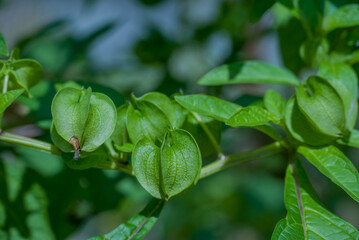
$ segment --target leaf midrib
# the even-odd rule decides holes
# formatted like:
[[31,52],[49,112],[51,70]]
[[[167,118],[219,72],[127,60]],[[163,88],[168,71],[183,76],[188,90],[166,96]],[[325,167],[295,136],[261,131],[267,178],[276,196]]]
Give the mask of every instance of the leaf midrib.
[[159,200],[157,204],[152,210],[141,223],[135,230],[132,234],[128,239],[129,240],[133,239],[142,228],[148,221],[150,218],[159,207],[162,204],[163,200]]
[[[303,231],[305,240],[309,239],[308,238],[307,233],[307,226],[306,226],[304,210],[303,205],[302,198],[301,194],[300,189],[295,171],[293,171],[292,176],[293,176],[296,190],[298,206],[299,206],[301,219],[302,223]],[[296,170],[295,167],[294,170]]]

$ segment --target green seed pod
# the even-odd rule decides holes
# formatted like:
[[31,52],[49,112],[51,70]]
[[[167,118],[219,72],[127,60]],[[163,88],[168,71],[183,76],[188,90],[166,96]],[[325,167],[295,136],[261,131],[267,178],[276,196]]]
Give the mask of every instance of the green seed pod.
[[312,124],[299,109],[296,98],[292,96],[289,100],[286,107],[285,120],[287,128],[291,134],[295,139],[299,141],[310,145],[317,146],[324,145],[334,141],[337,138],[323,133]]
[[132,160],[133,168],[136,177],[140,183],[153,197],[168,200],[172,197],[181,194],[196,184],[199,178],[202,164],[200,151],[194,138],[186,130],[178,130],[168,131],[165,136],[161,147],[156,146],[156,144],[146,137],[139,140],[135,146],[133,152],[133,156]]
[[327,59],[328,55],[329,48],[329,44],[327,40],[322,38],[314,38],[316,39],[311,39],[304,42],[300,47],[300,55],[304,62],[314,67],[319,67],[320,63]]
[[166,133],[167,130],[171,128],[171,124],[167,116],[163,112],[163,111],[154,104],[145,100],[137,99],[132,95],[132,104],[128,105],[126,124],[128,133],[132,143],[136,144],[142,137],[146,137],[154,142],[157,141],[161,141]]
[[326,80],[317,76],[311,76],[305,83],[296,89],[296,99],[300,110],[313,126],[321,132],[334,137],[342,137],[346,130],[346,114],[345,105],[338,91]]
[[51,136],[54,143],[64,152],[75,152],[74,159],[78,159],[80,156],[80,152],[91,152],[95,150],[105,142],[111,135],[115,129],[117,114],[115,106],[110,98],[103,94],[99,93],[92,93],[91,88],[86,89],[77,89],[69,87],[61,89],[55,96],[53,100],[51,109],[53,117],[53,122],[51,130]]
[[157,106],[167,117],[171,124],[174,129],[181,128],[182,125],[185,120],[185,116],[184,111],[178,104],[178,103],[166,96],[165,94],[157,92],[151,92],[146,94],[140,98],[138,99],[140,100],[149,102]]
[[14,60],[11,62],[4,63],[0,63],[0,85],[3,86],[5,81],[7,81],[7,90],[24,89],[24,93],[27,97],[31,97],[29,90],[41,80],[43,71],[41,65],[37,61],[29,59],[23,59],[19,60]]

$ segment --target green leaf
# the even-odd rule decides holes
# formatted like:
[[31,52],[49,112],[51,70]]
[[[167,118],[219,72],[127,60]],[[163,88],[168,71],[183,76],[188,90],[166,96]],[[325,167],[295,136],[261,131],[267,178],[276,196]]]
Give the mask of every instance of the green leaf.
[[343,28],[357,26],[359,25],[359,4],[348,4],[346,5],[341,7],[331,14],[324,19],[324,27],[326,31],[330,31],[337,28]]
[[310,145],[317,146],[327,144],[335,140],[337,138],[332,136],[325,134],[321,132],[310,122],[308,120],[303,114],[300,110],[298,106],[297,101],[293,96],[288,102],[286,108],[285,122],[288,129],[290,133],[295,139],[299,141]]
[[[253,105],[240,109],[239,112],[235,113],[231,118],[226,121],[226,124],[234,127],[243,126],[251,127],[260,131],[272,138],[276,140],[281,140],[282,138],[276,131],[269,123],[275,121],[273,122],[278,122],[278,121],[273,114],[266,110],[262,106]],[[267,94],[267,105],[270,105],[269,100]],[[242,113],[241,110],[245,110]],[[272,102],[276,105],[277,103]],[[273,105],[269,108],[274,107]]]
[[308,64],[312,67],[317,67],[324,61],[328,58],[329,46],[328,40],[324,38],[316,38],[312,39],[309,39],[302,43],[300,47],[300,55],[303,61]]
[[359,50],[355,50],[357,51],[352,52],[352,54],[348,55],[346,55],[346,61],[349,62],[347,63],[352,65],[354,64],[358,62],[359,62]]
[[332,63],[344,63],[344,62],[350,65],[354,65],[355,63],[359,62],[359,50],[355,50],[357,51],[354,51],[349,54],[344,53],[340,52],[333,51],[331,52],[329,61]]
[[171,124],[173,128],[179,128],[182,124],[184,120],[184,116],[183,115],[182,119],[178,118],[176,111],[176,106],[177,104],[170,99],[170,98],[163,94],[158,92],[151,92],[146,94],[140,98],[137,99],[139,100],[146,101],[151,103],[157,106],[167,117]]
[[2,177],[0,193],[1,197],[0,206],[0,239],[56,239],[51,229],[51,225],[49,221],[48,208],[48,202],[46,194],[44,190],[35,180],[30,172],[27,172],[22,161],[17,161],[9,162],[2,159],[0,161],[0,176]]
[[304,240],[304,236],[303,229],[301,225],[296,223],[292,224],[288,224],[286,219],[281,219],[276,225],[276,226],[272,235],[271,240]]
[[128,105],[126,104],[117,108],[117,120],[115,129],[111,137],[111,139],[114,143],[118,145],[122,145],[126,143],[128,140],[128,136],[126,124],[127,116]]
[[[15,150],[21,160],[25,163],[27,167],[32,169],[41,175],[43,179],[51,178],[57,175],[64,170],[64,164],[59,156],[51,154],[47,152],[43,151],[39,151],[38,149],[22,146],[16,146],[14,150]],[[46,164],[43,162],[46,161]]]
[[137,100],[134,104],[130,104],[128,108],[127,115],[127,128],[129,136],[131,140],[134,145],[140,139],[144,136],[154,141],[159,140],[161,142],[167,130],[171,128],[171,124],[168,119],[166,115],[155,105],[147,101]]
[[347,131],[351,131],[354,127],[355,126],[358,113],[358,105],[357,98],[353,96],[353,95],[349,89],[340,81],[330,81],[330,83],[337,92],[341,98],[344,105],[345,115],[345,128]]
[[4,226],[6,222],[6,210],[4,205],[0,199],[0,228],[1,230]]
[[329,240],[346,239],[359,239],[359,231],[349,223],[341,219],[330,212],[323,207],[320,202],[306,175],[305,171],[298,160],[295,169],[292,163],[288,166],[285,179],[285,205],[288,213],[286,219],[282,220],[278,223],[272,236],[272,240],[323,239]]
[[241,109],[241,106],[215,97],[209,96],[202,94],[195,94],[197,95],[177,96],[176,95],[175,100],[185,108],[190,111],[198,113],[206,116],[211,117],[217,120],[225,122],[227,120],[236,112]]
[[339,186],[345,191],[355,200],[359,202],[359,174],[357,170],[350,160],[338,149],[331,145],[326,147],[316,148],[312,148],[301,146],[298,148],[298,152],[301,154],[310,162],[321,172]]
[[[299,50],[302,43],[307,40],[307,35],[300,20],[293,16],[293,12],[279,4],[275,4],[273,8],[273,12],[275,17],[275,22],[277,26],[277,30],[281,57],[285,67],[297,74],[301,71],[304,66],[304,64],[300,56]],[[292,0],[285,0],[291,2],[292,5]]]
[[7,108],[8,107],[25,91],[23,89],[19,89],[17,90],[12,90],[5,93],[1,93],[0,96],[0,114],[4,112]]
[[318,75],[330,81],[339,81],[343,83],[351,92],[355,99],[358,95],[358,80],[357,76],[355,72],[351,66],[345,63],[335,63],[323,62],[320,66],[318,73]]
[[9,56],[9,52],[7,46],[6,47],[6,42],[2,34],[0,32],[0,56],[4,56],[5,57]]
[[359,131],[355,129],[353,129],[350,134],[346,136],[341,139],[338,139],[337,142],[341,144],[347,145],[353,147],[359,148]]
[[[81,151],[88,152],[94,151],[96,149],[106,141],[113,133],[116,123],[117,116],[116,109],[111,99],[105,95],[100,93],[92,93],[91,88],[83,90],[72,88],[62,88],[55,96],[53,100],[51,109],[53,117],[53,123],[57,133],[52,138],[58,140],[58,136],[71,143],[74,147],[75,152],[77,152],[79,146]],[[60,148],[65,144],[61,144]]]
[[37,61],[29,59],[20,59],[22,60],[17,60],[13,62],[12,62],[10,71],[14,76],[16,80],[17,84],[18,84],[23,88],[25,89],[25,93],[29,96],[30,96],[29,90],[41,80],[43,71],[41,66]]
[[50,222],[49,224],[47,210],[48,204],[45,190],[38,184],[34,183],[24,195],[24,206],[25,210],[29,213],[26,220],[26,223],[30,231],[31,239],[56,239],[51,229]]
[[262,132],[275,140],[279,141],[282,140],[281,134],[280,136],[275,129],[269,124],[265,124],[263,125],[262,125],[254,127],[253,128],[258,130]]
[[183,128],[182,127],[186,119],[186,117],[188,113],[189,112],[174,100],[173,101],[173,105],[175,110],[177,123],[176,122],[176,126],[179,126],[179,128]]
[[294,4],[300,16],[300,18],[304,27],[310,35],[314,36],[320,33],[321,32],[322,24],[322,20],[324,12],[325,4],[325,0],[293,0]]
[[249,106],[241,109],[230,118],[226,121],[226,124],[233,127],[251,127],[263,125],[268,123],[277,122],[278,122],[279,119],[278,119],[271,113],[262,107],[258,106]]
[[111,232],[104,235],[91,238],[88,240],[102,240],[106,239],[127,240],[137,240],[141,239],[150,232],[153,227],[157,221],[158,218],[165,204],[165,201],[156,199],[153,199],[141,212],[135,215],[130,219],[126,222],[120,225],[115,229]]
[[313,125],[323,133],[336,137],[343,135],[346,129],[345,108],[342,99],[336,90],[325,80],[317,76],[312,76],[306,81],[305,85],[302,85],[296,89],[296,97],[298,104],[300,110]]
[[286,101],[281,95],[276,92],[272,90],[268,90],[265,95],[264,98],[264,105],[267,110],[277,116],[277,117],[282,118],[284,115],[286,105]]
[[275,0],[250,0],[245,2],[244,1],[245,7],[249,10],[247,10],[249,14],[249,19],[251,23],[254,23],[260,20],[264,13],[269,9],[270,9],[275,2]]
[[135,144],[130,143],[126,143],[123,145],[119,146],[117,145],[115,146],[117,150],[122,151],[120,152],[124,152],[131,153],[133,151],[134,145]]
[[206,85],[210,86],[231,84],[248,83],[280,84],[285,84],[297,86],[299,85],[299,80],[289,71],[285,69],[268,64],[264,62],[256,61],[247,61],[245,62],[241,62],[223,65],[212,70],[200,79],[198,83],[202,85]]
[[16,60],[20,59],[21,55],[20,57],[20,49],[17,47],[15,48],[11,51],[10,59],[12,60]]
[[1,166],[0,171],[1,175],[5,177],[5,181],[6,187],[3,187],[3,191],[6,191],[7,199],[8,197],[9,202],[14,202],[18,198],[21,193],[22,182],[24,177],[25,171],[25,169],[22,162],[18,161],[11,163],[5,162],[5,161],[1,159],[1,163],[0,164],[4,163],[4,167],[0,165]]
[[218,143],[220,142],[222,130],[222,123],[212,118],[201,115],[197,115],[201,122],[192,114],[188,113],[182,128],[188,131],[195,139],[198,145],[200,150],[203,157],[209,156],[216,151],[211,140],[204,129],[205,126],[212,135],[214,140]]
[[281,4],[290,9],[291,9],[295,6],[293,6],[293,1],[291,0],[277,0],[277,2]]
[[[8,71],[7,70],[6,75],[4,70],[0,70],[0,84],[1,88],[0,89],[3,90],[3,86],[5,86],[6,79],[7,77],[7,91],[23,89],[23,87],[17,83],[14,73],[12,71]],[[0,61],[0,65],[1,67],[1,63]]]
[[201,167],[201,156],[197,145],[193,137],[186,130],[174,130],[172,131],[168,131],[165,137],[161,148],[157,146],[148,138],[143,138],[137,142],[133,151],[132,162],[135,175],[139,182],[153,197],[157,198],[168,199],[185,191],[196,184],[199,178]]
[[318,74],[329,80],[329,82],[336,90],[340,96],[344,104],[346,116],[346,127],[350,132],[355,125],[358,112],[358,108],[357,97],[358,95],[357,90],[358,80],[355,71],[348,65],[344,63],[323,63],[320,67]]

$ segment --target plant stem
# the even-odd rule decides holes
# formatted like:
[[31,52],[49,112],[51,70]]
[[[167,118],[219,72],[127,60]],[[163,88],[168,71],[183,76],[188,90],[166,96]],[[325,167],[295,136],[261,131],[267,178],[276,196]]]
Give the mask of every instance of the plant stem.
[[[267,157],[274,155],[283,151],[284,149],[281,142],[275,142],[265,146],[258,149],[242,153],[227,156],[223,155],[219,155],[218,160],[207,165],[202,168],[200,177],[201,179],[209,176],[233,165],[245,163],[250,161]],[[61,157],[61,151],[55,146],[49,143],[34,139],[10,133],[6,132],[1,132],[0,137],[0,141],[18,145],[30,147],[36,149],[50,153]],[[134,174],[131,165],[118,162],[110,161],[105,162],[96,167],[111,170],[118,170],[133,176]]]
[[5,75],[4,80],[3,86],[2,93],[6,93],[7,92],[9,77],[9,75]]
[[112,161],[108,161],[101,163],[95,168],[99,168],[109,170],[117,170],[128,174],[132,176],[134,176],[133,169],[132,171],[132,167],[130,164],[126,164],[118,162]]
[[218,143],[212,133],[207,126],[202,120],[200,116],[196,113],[195,112],[191,112],[192,114],[196,119],[209,138],[212,144],[215,149],[215,150],[220,158],[223,156],[224,156]]
[[110,156],[112,160],[118,161],[119,159],[119,155],[115,150],[112,145],[112,144],[108,139],[104,144],[106,148],[107,149]]
[[2,130],[2,124],[4,113],[0,113],[0,134]]
[[25,146],[44,151],[59,156],[61,156],[61,151],[55,146],[49,143],[34,139],[14,134],[6,132],[1,132],[0,135],[0,141],[1,141],[13,144]]
[[[61,156],[61,151],[54,145],[49,143],[34,139],[14,134],[6,132],[0,132],[0,141],[13,144],[29,147],[50,153],[54,155]],[[113,170],[118,170],[126,173],[130,175],[133,175],[132,169],[131,165],[125,164],[109,161],[106,162],[96,167],[101,168]]]
[[[7,92],[8,84],[9,76],[7,75],[5,75],[4,80],[3,86],[2,93],[6,93]],[[0,113],[0,131],[1,133],[2,126],[2,122],[4,114],[5,113]]]
[[274,155],[283,151],[284,149],[281,143],[277,141],[271,144],[265,146],[258,149],[242,153],[226,156],[222,155],[219,159],[203,167],[201,171],[200,178],[201,179],[209,176],[231,166],[248,162],[250,161],[267,157]]

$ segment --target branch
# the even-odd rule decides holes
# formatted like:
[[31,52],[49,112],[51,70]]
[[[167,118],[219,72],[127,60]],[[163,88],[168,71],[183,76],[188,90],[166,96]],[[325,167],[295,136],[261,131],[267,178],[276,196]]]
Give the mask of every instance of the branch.
[[131,165],[129,164],[122,163],[113,161],[106,161],[101,163],[94,167],[108,170],[117,170],[125,173],[129,175],[134,176],[133,170]]
[[[29,147],[36,149],[53,154],[54,155],[61,156],[61,151],[54,145],[49,143],[34,139],[14,134],[6,132],[0,132],[0,141],[12,144],[24,146]],[[131,165],[121,163],[117,163],[108,161],[106,163],[100,164],[102,165],[97,167],[100,168],[114,170],[118,170],[126,173],[130,175],[133,175],[132,169]]]
[[222,170],[231,166],[244,163],[258,159],[265,158],[274,155],[283,151],[284,149],[281,142],[278,141],[273,143],[257,149],[250,151],[242,153],[225,156],[223,155],[219,157],[219,159],[203,167],[200,175],[200,179],[207,177]]
[[[207,177],[231,166],[244,163],[258,159],[265,158],[274,155],[283,151],[284,149],[281,142],[275,142],[265,146],[258,149],[242,153],[225,156],[226,155],[220,155],[218,160],[207,165],[202,168],[201,172],[200,179]],[[54,155],[61,156],[61,151],[54,145],[49,143],[34,139],[6,132],[0,132],[0,141],[29,147],[50,153]],[[128,174],[132,176],[134,175],[133,170],[131,165],[118,162],[107,161],[97,166],[97,168],[101,168],[111,170],[116,170],[121,171]]]
[[56,146],[49,143],[34,139],[14,134],[6,132],[1,132],[0,135],[0,141],[2,141],[8,143],[19,145],[30,147],[36,149],[50,153],[54,155],[61,156],[61,152]]

